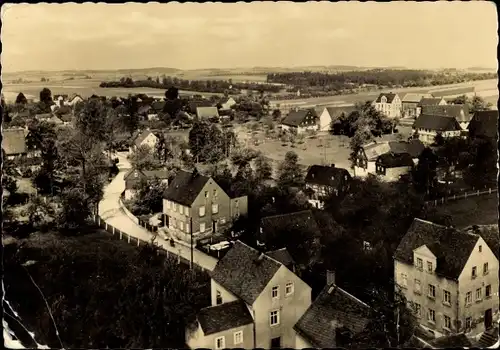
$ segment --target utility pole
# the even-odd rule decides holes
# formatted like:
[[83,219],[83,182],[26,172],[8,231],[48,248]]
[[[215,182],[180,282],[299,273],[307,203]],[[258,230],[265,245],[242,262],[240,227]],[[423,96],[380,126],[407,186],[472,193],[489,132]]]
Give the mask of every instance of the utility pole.
[[192,217],[190,217],[190,229],[191,245],[191,262],[190,266],[192,270],[193,268],[193,232]]

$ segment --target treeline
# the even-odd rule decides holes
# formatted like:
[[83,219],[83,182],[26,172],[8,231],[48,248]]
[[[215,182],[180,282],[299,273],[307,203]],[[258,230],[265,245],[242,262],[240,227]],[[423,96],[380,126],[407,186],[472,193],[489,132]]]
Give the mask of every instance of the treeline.
[[341,90],[360,87],[366,84],[381,86],[396,87],[412,87],[451,84],[477,80],[492,79],[496,77],[495,73],[483,73],[437,72],[421,70],[402,70],[380,69],[375,69],[366,71],[351,71],[339,73],[304,72],[282,73],[276,73],[268,74],[267,79],[268,82],[285,84],[303,88],[316,87],[326,91],[337,90]]
[[104,88],[115,87],[123,87],[127,88],[142,87],[163,89],[167,89],[172,86],[175,86],[181,90],[186,90],[202,92],[217,93],[223,93],[228,91],[232,94],[239,94],[243,90],[255,90],[265,92],[272,92],[276,93],[282,90],[280,86],[269,85],[254,83],[234,83],[230,80],[190,80],[180,79],[176,77],[164,77],[161,79],[157,76],[154,80],[151,76],[147,79],[134,81],[131,77],[123,77],[118,81],[101,82],[99,86]]

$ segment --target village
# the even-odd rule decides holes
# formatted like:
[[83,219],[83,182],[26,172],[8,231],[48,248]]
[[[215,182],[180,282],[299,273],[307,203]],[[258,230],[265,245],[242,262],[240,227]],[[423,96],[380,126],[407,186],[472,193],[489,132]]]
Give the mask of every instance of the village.
[[[56,34],[47,23],[47,48],[71,31],[75,54],[58,56],[59,72],[42,59],[11,74],[2,93],[2,241],[4,248],[4,337],[7,348],[186,348],[190,349],[417,348],[497,348],[500,342],[498,187],[498,90],[490,96],[483,93],[498,83],[497,72],[474,68],[408,68],[398,66],[413,57],[401,42],[399,60],[366,48],[363,55],[342,46],[357,65],[321,66],[297,52],[297,42],[311,50],[307,42],[327,38],[316,49],[338,44],[358,32],[339,29],[326,34],[324,27],[333,22],[325,7],[305,15],[290,6],[281,19],[268,16],[276,2],[264,11],[253,10],[252,21],[237,11],[224,18],[222,3],[211,17],[192,6],[187,15],[180,5],[147,4],[131,13],[104,5],[74,5],[72,13],[82,17],[60,22]],[[164,63],[199,67],[246,64],[250,68],[177,69],[173,68],[110,69],[115,56],[132,65],[156,67]],[[275,60],[258,61],[271,50],[259,45],[287,27],[294,42],[285,48],[288,38],[276,39]],[[46,17],[63,18],[72,11],[48,7],[18,23],[43,23]],[[204,49],[201,57],[185,54],[218,36],[217,50]],[[297,63],[306,62],[304,67],[281,62],[280,51],[295,52]],[[313,34],[291,33],[291,22],[309,28]],[[161,27],[163,37],[173,38],[162,52],[157,35]],[[253,36],[249,28],[264,31],[265,24],[275,29]],[[142,51],[130,49],[140,33]],[[111,34],[114,27],[124,27],[119,39]],[[436,65],[453,66],[455,61],[440,60]],[[193,47],[188,28],[199,37]],[[135,27],[127,43],[120,38]],[[369,44],[370,32],[358,37]],[[106,18],[113,26],[96,24]],[[81,29],[91,22],[93,30]],[[242,43],[230,41],[234,34]],[[235,23],[243,29],[236,35]],[[385,63],[376,67],[376,57]]]

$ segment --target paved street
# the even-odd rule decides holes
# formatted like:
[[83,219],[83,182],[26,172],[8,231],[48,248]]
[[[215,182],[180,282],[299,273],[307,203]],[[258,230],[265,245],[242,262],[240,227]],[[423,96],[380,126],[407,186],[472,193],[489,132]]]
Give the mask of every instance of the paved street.
[[[120,161],[118,165],[120,172],[113,180],[113,181],[104,188],[104,196],[99,206],[99,216],[110,225],[132,236],[140,239],[144,241],[149,241],[153,238],[153,234],[130,219],[119,205],[120,194],[125,190],[124,174],[132,167],[124,155],[117,154]],[[172,247],[169,242],[157,236],[156,242],[166,250],[175,254],[180,255],[184,258],[190,260],[191,256],[190,248],[186,246],[176,243],[175,247]],[[208,270],[213,270],[217,262],[216,259],[197,250],[194,250],[193,255],[194,263]]]

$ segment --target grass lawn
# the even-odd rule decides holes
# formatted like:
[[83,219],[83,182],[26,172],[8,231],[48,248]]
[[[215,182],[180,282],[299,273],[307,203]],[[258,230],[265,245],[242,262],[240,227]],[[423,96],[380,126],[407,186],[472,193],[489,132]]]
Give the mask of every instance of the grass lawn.
[[450,202],[441,206],[438,206],[438,213],[451,216],[453,225],[458,228],[463,228],[474,224],[481,225],[494,224],[498,223],[498,199],[497,194],[492,194],[490,195],[478,196]]

